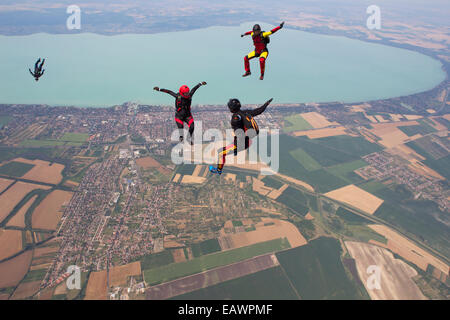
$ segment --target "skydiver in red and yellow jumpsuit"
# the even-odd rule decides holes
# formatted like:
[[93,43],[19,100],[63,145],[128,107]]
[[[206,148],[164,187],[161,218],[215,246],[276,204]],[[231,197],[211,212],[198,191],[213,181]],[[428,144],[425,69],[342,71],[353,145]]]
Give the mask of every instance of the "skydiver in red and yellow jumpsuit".
[[249,76],[251,74],[250,69],[250,60],[256,57],[259,57],[261,73],[260,80],[264,80],[265,66],[265,61],[268,56],[268,52],[267,45],[269,41],[269,36],[282,28],[283,28],[284,22],[282,22],[279,26],[275,28],[270,31],[266,32],[261,31],[261,28],[259,24],[255,24],[252,31],[248,31],[240,36],[243,37],[247,35],[251,35],[252,37],[255,48],[255,50],[249,53],[244,59],[245,73],[243,77]]

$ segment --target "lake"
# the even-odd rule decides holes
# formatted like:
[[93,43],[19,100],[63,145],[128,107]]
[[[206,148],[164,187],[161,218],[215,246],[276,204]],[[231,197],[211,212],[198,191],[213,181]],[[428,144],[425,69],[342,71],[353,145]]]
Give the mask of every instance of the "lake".
[[[132,101],[145,104],[172,105],[174,100],[169,95],[151,90],[155,85],[175,91],[183,84],[192,86],[201,81],[207,81],[208,85],[199,89],[194,97],[193,104],[224,104],[232,97],[237,97],[244,103],[261,103],[272,97],[276,103],[325,102],[333,101],[354,102],[402,96],[429,90],[446,78],[439,61],[412,51],[340,37],[315,34],[284,28],[271,36],[265,80],[259,81],[259,59],[251,59],[252,75],[246,78],[240,77],[244,72],[243,57],[254,48],[250,37],[241,38],[240,34],[251,29],[254,23],[246,23],[240,26],[228,27],[213,27],[187,31],[144,35],[128,34],[113,36],[105,36],[94,34],[54,35],[40,33],[28,36],[0,36],[0,103],[71,105],[86,107],[110,106]],[[36,83],[27,70],[33,67],[38,57],[46,57],[45,75]],[[264,31],[274,27],[261,22]]]

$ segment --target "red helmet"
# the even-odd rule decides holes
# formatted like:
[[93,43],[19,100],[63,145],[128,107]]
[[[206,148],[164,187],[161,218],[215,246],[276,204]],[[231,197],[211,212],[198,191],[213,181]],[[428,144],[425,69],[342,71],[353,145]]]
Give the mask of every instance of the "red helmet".
[[189,94],[190,90],[188,86],[186,85],[184,85],[180,87],[179,92],[181,96],[188,99],[189,98],[190,98]]

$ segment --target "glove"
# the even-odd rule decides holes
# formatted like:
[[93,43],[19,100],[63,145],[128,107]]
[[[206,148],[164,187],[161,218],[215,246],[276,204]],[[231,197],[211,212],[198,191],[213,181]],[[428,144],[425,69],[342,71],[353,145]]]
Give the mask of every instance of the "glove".
[[273,98],[272,98],[265,103],[268,105],[273,101]]
[[283,28],[285,22],[284,21],[280,24],[280,28]]
[[241,37],[244,37],[244,34],[241,34]]
[[153,89],[157,91],[160,91],[159,87],[154,87]]
[[204,85],[208,84],[204,81],[200,84]]

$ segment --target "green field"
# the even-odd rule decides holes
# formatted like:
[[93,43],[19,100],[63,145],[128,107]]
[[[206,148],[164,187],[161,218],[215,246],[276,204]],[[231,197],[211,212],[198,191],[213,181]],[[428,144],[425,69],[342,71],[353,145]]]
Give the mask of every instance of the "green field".
[[20,162],[16,162],[15,161],[7,163],[0,167],[0,174],[6,175],[8,176],[21,177],[24,175],[34,167],[34,165]]
[[374,152],[378,152],[382,150],[382,147],[374,143],[372,143],[361,137],[355,137],[340,135],[341,136],[336,136],[314,139],[315,142],[325,148],[329,148],[333,150],[338,150],[345,153],[353,156],[359,158]]
[[147,255],[139,259],[141,263],[141,268],[142,270],[154,268],[164,266],[173,263],[174,261],[171,251],[166,250],[161,252]]
[[38,270],[34,270],[27,273],[25,277],[22,281],[23,283],[37,281],[42,280],[45,276],[47,272],[47,269],[40,269]]
[[277,258],[290,281],[302,299],[310,300],[311,299],[362,299],[363,295],[358,289],[355,283],[353,283],[347,274],[341,261],[340,256],[342,250],[338,239],[322,237],[311,241],[306,245],[281,252],[276,254]]
[[178,173],[182,175],[192,175],[193,171],[194,172],[196,165],[194,164],[181,164],[183,165],[179,165],[176,170],[176,173]]
[[64,141],[54,140],[33,140],[25,139],[27,140],[23,140],[20,144],[21,147],[47,147],[60,146],[64,146],[65,144],[65,142]]
[[307,153],[302,149],[291,150],[290,153],[294,159],[295,158],[306,170],[311,171],[317,170],[322,168],[320,164],[316,161]]
[[440,211],[438,207],[433,201],[412,200],[404,199],[400,195],[396,201],[390,200],[384,202],[374,214],[378,217],[397,227],[406,234],[408,234],[425,243],[440,252],[447,257],[450,256],[450,248],[448,244],[450,241],[450,231],[447,225],[437,220],[435,216],[439,217],[443,221],[445,221],[447,214]]
[[434,128],[425,122],[423,122],[419,125],[405,126],[398,126],[398,130],[399,129],[403,132],[410,137],[415,135],[418,134],[424,135],[437,131]]
[[382,243],[387,244],[387,239],[370,228],[368,226],[364,225],[351,224],[347,224],[346,226],[345,224],[345,230],[344,234],[350,237],[354,238],[358,241],[365,242],[369,242],[370,240],[374,240],[379,242]]
[[295,115],[289,116],[284,118],[286,122],[284,127],[283,130],[288,133],[290,132],[297,131],[308,130],[314,128],[300,115],[302,114],[297,114]]
[[8,124],[12,119],[14,117],[10,116],[0,116],[0,129],[4,126]]
[[[425,142],[422,141],[423,137],[420,141],[413,141],[406,144],[407,146],[412,148],[412,149],[426,158],[426,160],[422,161],[425,165],[436,171],[448,180],[450,179],[450,166],[448,165],[450,162],[450,154],[441,157],[436,159],[436,152],[432,152],[435,150],[428,150],[431,152],[426,151],[423,146]],[[429,143],[426,149],[430,149],[433,144]]]
[[262,181],[264,182],[265,186],[270,187],[268,188],[278,189],[280,188],[285,184],[276,179],[271,177],[272,176],[265,176]]
[[219,243],[217,239],[210,239],[208,240],[202,241],[202,242],[191,245],[192,252],[194,257],[200,257],[200,256],[216,252],[221,251],[221,248]]
[[363,167],[367,165],[367,164],[364,160],[360,159],[358,160],[346,163],[340,164],[326,168],[325,170],[333,175],[342,179],[346,181],[351,184],[356,183],[363,181],[364,181],[361,177],[353,172],[353,171]]
[[243,225],[242,221],[238,220],[232,220],[232,225],[235,227],[239,227]]
[[143,271],[145,281],[150,285],[158,284],[182,277],[230,264],[268,253],[272,252],[276,252],[290,247],[289,242],[285,239],[278,239],[270,241],[264,242],[249,246],[211,254],[180,263],[173,263],[165,266],[149,269]]
[[[311,185],[319,192],[324,193],[346,185],[349,183],[342,179],[329,174],[325,169],[321,169],[313,171],[308,171],[291,155],[290,151],[301,148],[305,140],[308,144],[312,144],[305,139],[301,140],[300,139],[285,135],[280,135],[279,152],[280,156],[279,161],[279,170],[281,174],[284,174],[303,181]],[[323,149],[321,156],[323,157],[327,157],[327,153],[335,152],[329,149]],[[312,145],[317,149],[322,148],[318,145]],[[302,149],[311,155],[308,150]],[[345,159],[349,158],[345,155]],[[354,161],[358,159],[350,159]],[[343,161],[340,163],[344,163],[347,161]]]
[[353,213],[341,207],[340,206],[336,213],[336,215],[349,224],[368,224],[372,223],[371,221],[359,215]]
[[65,133],[59,140],[67,142],[77,142],[82,143],[86,142],[89,137],[89,134],[85,133]]
[[[397,227],[404,233],[425,243],[445,255],[450,257],[450,249],[448,245],[450,238],[450,229],[443,223],[438,220],[446,221],[447,217],[446,213],[441,211],[435,202],[430,201],[420,200],[414,200],[413,195],[404,185],[394,185],[390,186],[376,185],[373,188],[373,182],[371,188],[371,193],[385,201],[377,210],[374,215]],[[368,189],[366,185],[364,189]]]
[[308,201],[304,194],[300,191],[292,187],[288,187],[276,200],[276,201],[285,205],[298,215],[304,217],[309,211],[308,205]]
[[231,280],[172,298],[174,300],[262,300],[297,300],[299,299],[282,270],[280,266],[257,272],[246,276]]
[[[316,139],[309,139],[305,137],[293,137],[285,135],[280,135],[279,151],[280,157],[279,172],[306,182],[311,185],[319,192],[324,193],[342,187],[351,183],[358,183],[362,180],[350,170],[362,166],[364,162],[359,157],[380,150],[380,146],[368,142],[362,138],[346,136],[340,136]],[[325,167],[330,167],[332,174]],[[318,169],[318,165],[324,168]],[[303,156],[306,152],[307,157]]]
[[379,182],[374,180],[375,181],[371,181],[358,185],[358,187],[370,193],[375,193],[380,190],[385,189],[386,187],[385,185]]

